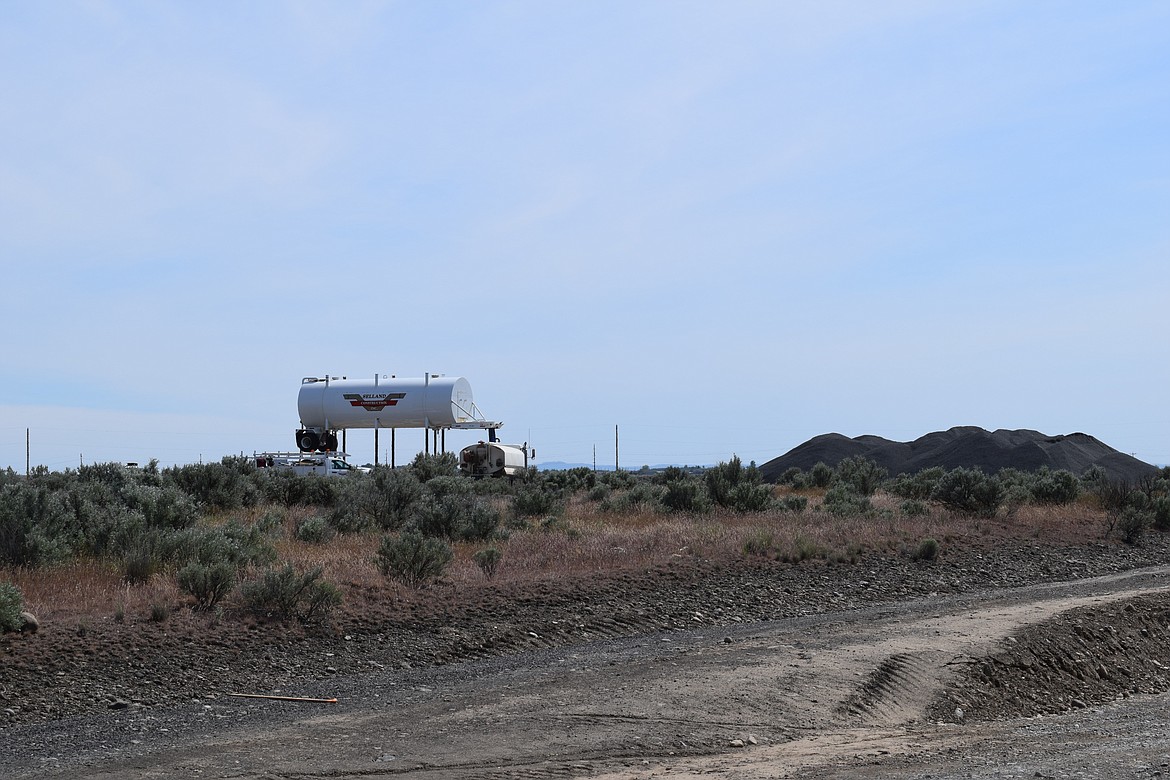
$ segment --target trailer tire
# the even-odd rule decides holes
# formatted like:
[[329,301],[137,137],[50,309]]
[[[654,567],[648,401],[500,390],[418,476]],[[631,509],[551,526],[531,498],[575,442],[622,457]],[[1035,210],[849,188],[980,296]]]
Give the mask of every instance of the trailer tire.
[[298,431],[297,438],[298,447],[303,452],[310,452],[316,450],[320,443],[319,435],[313,431],[307,430]]
[[322,437],[322,441],[321,448],[326,451],[337,451],[338,447],[338,439],[336,433],[332,432],[327,432]]

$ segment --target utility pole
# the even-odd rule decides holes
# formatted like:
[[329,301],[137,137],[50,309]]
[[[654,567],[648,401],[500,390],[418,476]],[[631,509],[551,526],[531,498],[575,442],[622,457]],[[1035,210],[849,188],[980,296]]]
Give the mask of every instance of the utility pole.
[[30,428],[26,428],[26,481],[30,475]]
[[618,425],[615,424],[615,472],[620,470],[619,445],[619,436]]

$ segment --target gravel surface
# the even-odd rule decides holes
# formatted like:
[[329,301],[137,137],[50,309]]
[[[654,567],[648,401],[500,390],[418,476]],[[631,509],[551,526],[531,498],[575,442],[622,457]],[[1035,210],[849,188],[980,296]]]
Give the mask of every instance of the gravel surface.
[[[294,705],[231,697],[233,693],[280,694],[374,700],[414,691],[423,702],[434,675],[495,676],[542,662],[541,655],[563,653],[564,648],[606,646],[608,652],[637,658],[645,637],[664,632],[707,632],[710,641],[742,635],[761,622],[804,617],[813,620],[878,606],[1050,582],[1070,581],[1164,563],[1170,547],[1159,534],[1137,548],[1114,543],[1059,545],[1001,541],[981,549],[949,550],[934,563],[871,555],[857,563],[742,561],[730,566],[689,559],[649,572],[613,572],[586,579],[548,581],[524,586],[446,587],[391,601],[373,592],[325,626],[266,624],[180,611],[163,622],[110,620],[86,626],[45,624],[37,635],[0,637],[0,776],[95,761],[127,746],[167,744],[168,734],[197,721],[212,730],[280,721]],[[1158,597],[1086,608],[1028,633],[955,676],[929,707],[930,719],[954,720],[957,707],[968,722],[1075,710],[1128,695],[1168,689],[1167,669],[1146,659],[1167,658],[1167,608]]]

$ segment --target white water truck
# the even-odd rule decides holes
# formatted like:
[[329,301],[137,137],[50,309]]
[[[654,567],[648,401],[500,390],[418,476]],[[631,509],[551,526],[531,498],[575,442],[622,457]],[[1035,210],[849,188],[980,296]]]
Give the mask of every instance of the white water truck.
[[481,441],[461,449],[458,464],[461,473],[474,477],[513,477],[527,471],[530,452],[527,444],[517,446]]
[[496,441],[496,431],[503,423],[486,419],[474,402],[470,384],[465,378],[431,374],[409,378],[376,374],[372,380],[349,380],[345,377],[303,377],[298,399],[300,426],[295,433],[299,451],[336,451],[338,447],[338,431],[349,429],[373,429],[422,428],[438,433],[447,429],[486,429],[491,443]]

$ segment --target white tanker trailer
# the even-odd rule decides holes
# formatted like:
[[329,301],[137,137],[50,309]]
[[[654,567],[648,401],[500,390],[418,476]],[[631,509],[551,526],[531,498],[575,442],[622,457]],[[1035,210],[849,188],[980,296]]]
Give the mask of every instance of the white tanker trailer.
[[300,451],[337,450],[337,430],[370,428],[487,429],[491,440],[495,442],[495,431],[503,423],[486,420],[474,402],[470,385],[465,378],[428,374],[422,377],[408,378],[376,374],[373,380],[349,380],[344,377],[304,377],[297,400],[301,426],[295,434]]

